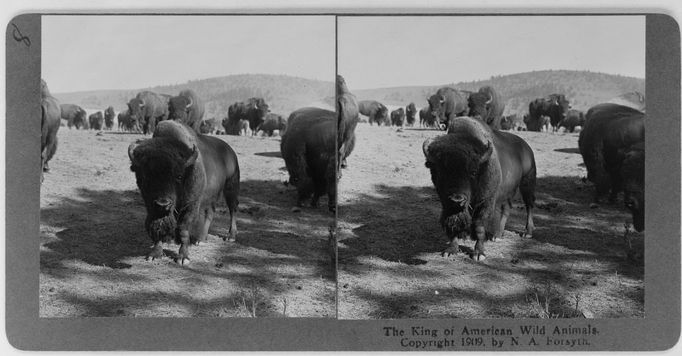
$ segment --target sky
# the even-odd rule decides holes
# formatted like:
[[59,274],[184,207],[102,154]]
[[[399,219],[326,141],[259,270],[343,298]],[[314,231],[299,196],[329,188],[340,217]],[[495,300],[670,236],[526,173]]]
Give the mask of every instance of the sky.
[[138,89],[157,85],[180,84],[191,80],[245,73],[280,74],[334,82],[335,75],[335,19],[331,16],[72,16],[51,15],[42,17],[42,75],[53,93],[106,89]]
[[398,17],[340,17],[338,25],[338,69],[351,89],[365,89],[401,86],[434,85],[488,79],[492,76],[551,69],[584,70],[642,78],[645,74],[645,16],[454,16],[446,17],[402,16]]

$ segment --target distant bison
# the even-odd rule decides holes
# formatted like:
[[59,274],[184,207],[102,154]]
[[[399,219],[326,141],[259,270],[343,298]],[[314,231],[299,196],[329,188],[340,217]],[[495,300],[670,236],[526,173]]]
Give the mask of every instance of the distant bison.
[[559,123],[565,116],[567,111],[570,107],[569,103],[563,94],[552,94],[545,98],[538,98],[529,103],[529,114],[528,119],[525,123],[529,131],[542,131],[542,129],[545,125],[545,120],[541,117],[545,116],[549,117],[549,122],[556,132]]
[[154,133],[155,125],[159,122],[167,119],[168,115],[168,102],[171,96],[156,93],[149,91],[143,91],[135,95],[137,96],[128,102],[128,111],[130,119],[136,127],[135,131],[142,131],[145,135],[149,133]]
[[623,189],[622,184],[621,167],[624,159],[623,150],[639,142],[644,141],[644,113],[632,108],[616,104],[607,103],[594,106],[587,111],[585,125],[580,133],[578,142],[580,151],[587,170],[587,179],[594,183],[596,188],[593,203],[598,204],[601,197],[607,193],[611,202],[615,201],[617,194]]
[[624,194],[624,202],[626,207],[631,211],[633,219],[633,224],[635,229],[640,232],[644,230],[644,212],[645,208],[644,201],[645,190],[644,179],[645,155],[644,142],[642,141],[622,150],[623,161],[620,172],[622,179]]
[[475,119],[467,117],[460,117],[449,120],[448,134],[426,140],[423,145],[423,151],[426,158],[426,165],[430,170],[432,180],[442,205],[440,222],[450,240],[450,246],[442,253],[447,254],[456,254],[458,250],[457,238],[462,238],[468,235],[476,240],[472,258],[480,260],[485,258],[484,243],[486,239],[495,239],[501,235],[511,210],[511,200],[519,188],[526,207],[526,236],[531,237],[534,229],[533,218],[533,210],[535,198],[536,168],[533,152],[527,143],[516,135],[492,129],[487,125]]
[[216,132],[217,124],[217,120],[214,118],[209,118],[211,119],[202,120],[200,124],[200,133],[203,134],[213,134]]
[[224,128],[227,135],[240,135],[241,126],[240,122],[245,118],[246,106],[243,102],[237,102],[229,106],[228,111],[228,116],[222,120],[222,125]]
[[391,125],[394,126],[402,126],[404,125],[405,117],[405,113],[403,108],[402,107],[395,110],[391,111]]
[[87,115],[86,111],[77,105],[71,104],[61,104],[60,107],[61,114],[61,118],[67,121],[67,125],[69,129],[76,126],[76,129],[80,129],[82,126],[85,130],[88,126],[87,121]]
[[450,120],[456,117],[468,114],[468,94],[467,92],[448,87],[442,87],[434,94],[427,98],[430,113],[436,118],[440,127],[447,129],[447,125]]
[[571,109],[567,111],[566,116],[559,124],[559,127],[565,127],[568,132],[573,133],[577,126],[583,127],[585,123],[585,117],[583,112],[578,110]]
[[97,130],[102,130],[104,126],[104,117],[102,112],[100,111],[95,112],[97,113],[90,114],[88,118],[90,129]]
[[105,129],[108,130],[112,130],[114,125],[114,121],[115,115],[114,109],[112,106],[108,106],[104,113],[104,119]]
[[249,98],[245,104],[244,117],[240,119],[246,119],[249,123],[249,128],[254,136],[257,132],[257,127],[261,125],[264,122],[266,114],[270,111],[269,106],[263,98]]
[[275,130],[279,131],[280,135],[282,135],[286,129],[286,119],[281,116],[282,115],[272,113],[268,113],[265,118],[264,122],[257,128],[257,131],[263,131],[265,135],[269,136],[269,137],[273,135]]
[[328,207],[333,213],[336,209],[336,158],[338,150],[336,144],[338,131],[337,114],[333,111],[309,107],[296,110],[291,113],[287,121],[288,125],[286,132],[282,137],[280,147],[289,175],[289,183],[297,188],[298,193],[297,206],[303,206],[304,202],[312,196],[310,205],[316,209],[320,197],[326,193],[328,198]]
[[414,103],[409,103],[406,107],[405,109],[406,121],[407,126],[413,126],[416,120],[416,116],[417,112],[416,107]]
[[49,171],[48,163],[52,158],[56,152],[58,143],[57,135],[61,122],[61,112],[58,100],[52,96],[45,81],[41,79],[41,172],[40,181],[43,182],[43,172]]
[[118,113],[117,118],[118,123],[118,127],[120,131],[126,131],[130,132],[135,131],[137,127],[136,127],[135,123],[131,120],[128,110],[124,110],[124,111]]
[[205,109],[203,101],[199,97],[192,89],[187,89],[180,92],[178,96],[171,97],[168,102],[168,119],[182,123],[192,128],[195,132],[199,133],[200,131],[201,120],[203,119]]
[[340,168],[347,168],[347,158],[353,150],[355,145],[355,129],[359,120],[359,107],[355,96],[349,90],[344,78],[337,74],[336,83],[336,112],[338,116],[337,120],[338,126],[338,134],[337,141],[340,164]]
[[220,196],[224,196],[230,215],[230,224],[229,235],[222,238],[234,240],[237,234],[236,221],[240,176],[239,167],[236,154],[228,144],[218,138],[197,134],[188,126],[172,121],[159,122],[151,139],[141,140],[131,144],[128,149],[128,154],[131,161],[131,170],[135,173],[137,184],[145,204],[147,212],[145,227],[154,244],[148,256],[152,260],[163,256],[162,243],[174,239],[180,246],[177,261],[183,264],[189,260],[189,244],[206,239]]
[[368,121],[371,125],[375,123],[379,126],[384,125],[390,125],[390,122],[388,110],[383,104],[377,101],[373,100],[364,100],[358,102],[358,107],[359,113],[368,117]]
[[490,86],[485,86],[480,88],[478,92],[469,94],[468,100],[469,116],[474,117],[480,117],[480,119],[494,129],[501,129],[500,122],[505,105],[504,102],[495,89]]
[[420,127],[438,128],[437,127],[437,121],[436,123],[437,118],[432,115],[427,107],[424,108],[420,109],[419,113],[420,123]]

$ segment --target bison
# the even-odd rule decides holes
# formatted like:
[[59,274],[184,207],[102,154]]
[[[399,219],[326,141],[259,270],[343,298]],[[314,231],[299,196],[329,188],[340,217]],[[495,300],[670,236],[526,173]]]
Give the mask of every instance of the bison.
[[328,207],[331,212],[336,212],[336,165],[338,148],[336,144],[338,131],[337,116],[336,112],[318,108],[307,107],[292,112],[287,120],[288,124],[287,130],[282,137],[280,147],[282,156],[289,174],[289,183],[297,188],[298,194],[297,206],[301,207],[306,200],[312,196],[310,206],[316,208],[320,197],[326,193],[328,198]]
[[541,131],[545,123],[543,116],[549,117],[549,122],[553,127],[555,132],[558,128],[559,122],[565,117],[566,113],[570,106],[568,101],[563,94],[552,94],[545,98],[538,98],[529,103],[529,115],[527,120],[523,119],[529,131]]
[[128,153],[131,163],[131,169],[135,174],[137,185],[144,201],[147,212],[145,227],[154,245],[148,257],[153,260],[163,256],[162,243],[172,239],[180,245],[177,261],[182,264],[189,260],[189,244],[206,239],[210,225],[214,217],[217,203],[222,195],[227,205],[230,216],[229,234],[222,239],[236,239],[237,230],[236,223],[240,178],[240,174],[237,156],[228,144],[217,138],[198,134],[188,126],[174,121],[163,121],[155,129],[152,138],[136,141],[129,146]]
[[205,108],[203,102],[194,91],[190,89],[187,89],[180,92],[178,96],[171,97],[168,101],[168,119],[182,123],[192,128],[195,132],[200,133],[201,120],[203,119]]
[[215,118],[211,118],[206,120],[202,120],[200,124],[200,133],[203,134],[214,134],[216,131],[217,125],[217,121]]
[[587,111],[585,125],[580,133],[578,143],[581,154],[587,170],[587,179],[595,184],[595,192],[593,206],[597,206],[602,196],[609,192],[609,201],[614,202],[618,194],[622,189],[622,183],[621,168],[624,157],[622,151],[636,143],[644,140],[644,122],[645,114],[635,109],[618,104],[604,103],[592,107]]
[[336,107],[338,126],[337,141],[340,158],[340,168],[347,168],[347,158],[353,150],[355,145],[355,129],[359,120],[359,108],[356,98],[349,90],[343,77],[337,74],[336,83]]
[[104,113],[104,119],[105,129],[108,130],[112,130],[114,125],[114,120],[115,114],[114,109],[112,106],[108,106]]
[[447,125],[452,118],[468,114],[468,92],[462,91],[448,87],[442,87],[434,94],[427,98],[430,113],[438,120],[438,123],[441,128],[447,129]]
[[171,96],[156,93],[149,91],[142,91],[136,95],[136,97],[130,100],[128,104],[128,110],[130,118],[136,127],[136,131],[142,131],[145,135],[149,133],[153,133],[156,123],[167,119],[168,115],[168,102]]
[[262,98],[253,98],[249,98],[245,105],[244,117],[240,118],[249,121],[249,127],[251,131],[252,135],[256,135],[258,127],[264,122],[266,114],[270,111],[269,106]]
[[427,107],[420,109],[419,113],[420,123],[420,127],[425,127],[434,128],[437,126],[436,122],[436,118],[431,114],[428,107]]
[[644,230],[644,178],[645,158],[644,141],[632,145],[622,151],[623,160],[620,172],[622,179],[624,194],[624,202],[626,207],[632,214],[634,228],[640,232]]
[[448,126],[448,134],[428,139],[423,143],[423,150],[432,180],[442,205],[440,222],[450,240],[449,247],[442,251],[444,255],[456,254],[458,250],[457,238],[462,238],[468,235],[476,240],[472,258],[479,260],[485,259],[484,243],[486,239],[495,239],[502,234],[511,209],[511,200],[519,188],[526,208],[526,227],[525,236],[532,237],[534,227],[533,218],[533,211],[535,199],[536,169],[533,151],[525,141],[516,135],[492,129],[487,125],[475,119],[467,117],[459,117],[451,120]]
[[407,126],[413,126],[416,120],[415,116],[417,113],[416,107],[414,103],[410,103],[406,106],[405,110],[406,118],[406,122]]
[[480,88],[478,92],[469,95],[468,100],[469,116],[474,117],[478,117],[492,128],[497,130],[501,129],[500,122],[505,105],[502,99],[494,88],[490,86],[485,86]]
[[[237,102],[229,106],[228,111],[228,116],[222,120],[222,125],[227,135],[240,135],[241,127],[241,120],[243,120],[245,116],[246,106],[241,102]],[[248,121],[247,124],[248,127]]]
[[128,110],[124,110],[117,115],[118,127],[120,131],[126,131],[131,132],[138,128],[134,121],[131,118],[129,114]]
[[558,125],[560,127],[565,127],[570,133],[574,132],[577,126],[583,127],[585,123],[585,117],[583,112],[578,110],[571,109],[567,111],[566,116]]
[[69,129],[76,126],[76,129],[80,129],[82,126],[85,130],[88,127],[87,122],[87,114],[85,110],[79,106],[74,104],[61,104],[60,107],[61,114],[61,118],[67,121],[67,125]]
[[90,129],[97,130],[102,130],[104,126],[104,117],[102,112],[98,111],[88,116],[88,118]]
[[48,163],[52,158],[56,152],[58,143],[57,133],[61,124],[61,120],[62,114],[58,100],[52,96],[45,81],[41,78],[41,173],[40,180],[42,184],[44,179],[43,172],[49,171],[49,167]]
[[385,125],[390,125],[390,122],[388,110],[383,104],[377,101],[373,100],[365,100],[358,102],[358,107],[359,113],[368,117],[368,121],[372,126],[375,122],[378,126]]
[[405,113],[404,109],[401,107],[397,109],[392,111],[391,112],[391,125],[394,126],[402,126],[404,125],[405,117]]
[[273,135],[275,130],[279,130],[281,136],[286,129],[286,119],[281,116],[282,115],[272,113],[268,113],[265,118],[264,122],[255,130],[259,131],[263,131],[265,135],[269,136],[269,137]]

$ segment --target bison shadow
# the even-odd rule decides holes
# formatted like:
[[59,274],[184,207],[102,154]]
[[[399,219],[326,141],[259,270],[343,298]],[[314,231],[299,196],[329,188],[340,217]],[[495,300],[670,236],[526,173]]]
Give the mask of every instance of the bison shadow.
[[567,153],[574,154],[580,154],[579,148],[562,148],[560,149],[554,149],[555,152]]
[[282,158],[281,152],[277,151],[272,151],[274,152],[260,152],[254,153],[254,155],[266,157],[278,158]]

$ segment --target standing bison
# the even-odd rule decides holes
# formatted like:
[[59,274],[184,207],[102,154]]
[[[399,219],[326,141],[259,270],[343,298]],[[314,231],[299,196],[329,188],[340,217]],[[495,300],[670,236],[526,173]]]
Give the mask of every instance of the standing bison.
[[87,115],[86,111],[79,106],[72,104],[61,104],[60,107],[61,114],[61,118],[67,121],[67,125],[69,129],[76,126],[76,129],[80,129],[82,126],[85,130],[88,127],[87,122]]
[[[349,90],[343,77],[337,74],[336,83],[336,109],[338,125],[337,141],[340,159],[340,168],[347,168],[347,158],[353,150],[355,145],[355,129],[359,120],[359,108],[356,98]],[[340,169],[337,171],[340,173]]]
[[580,133],[578,142],[580,151],[587,170],[587,179],[595,184],[595,191],[593,207],[597,205],[602,196],[609,192],[609,201],[615,201],[617,194],[623,189],[622,184],[621,167],[624,159],[623,150],[640,141],[644,141],[644,113],[632,108],[617,104],[606,103],[594,106],[587,111],[585,125]]
[[456,117],[468,114],[468,92],[458,90],[448,87],[442,87],[435,94],[427,98],[429,105],[429,111],[437,120],[439,127],[446,129],[450,120]]
[[[227,135],[240,135],[241,127],[241,122],[245,117],[246,108],[245,104],[241,102],[237,102],[229,106],[228,111],[228,116],[222,120],[222,125],[224,128]],[[248,127],[248,121],[247,124]]]
[[200,133],[201,120],[203,119],[205,108],[203,102],[194,91],[190,89],[187,89],[180,92],[178,96],[171,97],[168,101],[168,119],[182,123],[192,128],[195,132]]
[[414,103],[410,103],[406,106],[405,110],[406,118],[406,122],[407,126],[413,126],[416,120],[416,116],[417,112],[416,107]]
[[474,117],[478,117],[492,128],[498,130],[502,128],[500,123],[505,106],[503,101],[495,89],[490,86],[485,86],[480,88],[478,92],[469,94],[468,100],[469,116]]
[[624,200],[625,206],[629,209],[632,214],[634,228],[640,232],[644,230],[644,176],[645,160],[644,141],[635,144],[623,150],[623,161],[620,172],[622,178],[624,194]]
[[571,109],[567,111],[566,116],[558,125],[560,127],[565,127],[568,132],[573,133],[577,126],[583,127],[585,123],[585,117],[583,112],[578,110]]
[[262,98],[253,98],[249,98],[245,105],[244,117],[240,119],[246,119],[249,123],[249,128],[254,136],[257,132],[257,128],[264,122],[266,114],[270,111],[269,106]]
[[570,107],[569,103],[563,94],[552,94],[545,98],[538,98],[529,103],[529,115],[527,120],[524,120],[529,131],[541,131],[545,124],[543,116],[549,117],[549,122],[553,127],[555,132],[558,128],[559,122],[564,119],[567,111]]
[[114,125],[114,121],[115,115],[114,109],[112,106],[108,106],[104,113],[104,119],[105,129],[108,130],[112,130]]
[[217,121],[215,118],[211,118],[206,120],[202,120],[200,124],[200,133],[203,134],[214,134],[216,131],[217,125]]
[[377,101],[373,100],[363,100],[358,103],[358,107],[359,113],[368,117],[368,121],[372,126],[375,122],[378,126],[385,125],[390,125],[390,122],[388,110],[383,104]]
[[502,234],[511,209],[511,200],[519,188],[526,208],[526,236],[531,237],[534,229],[533,218],[533,210],[535,198],[536,168],[533,152],[524,140],[515,135],[493,129],[478,120],[466,117],[461,117],[450,120],[448,134],[424,141],[423,150],[426,160],[426,165],[430,170],[432,180],[442,205],[440,221],[450,241],[449,247],[442,253],[449,255],[459,252],[457,238],[462,238],[468,235],[476,240],[472,258],[479,260],[485,259],[484,243],[486,239],[495,239]]
[[170,98],[168,95],[159,94],[149,91],[144,91],[137,94],[135,98],[131,99],[128,104],[128,111],[130,119],[134,124],[136,128],[136,131],[142,131],[145,135],[149,133],[153,133],[156,123],[167,119],[168,115],[168,102]]
[[403,108],[402,107],[395,110],[391,111],[391,125],[394,126],[402,126],[404,125],[405,117],[405,112]]
[[437,127],[436,119],[430,112],[428,107],[427,107],[420,109],[419,113],[420,123],[420,127],[424,127],[435,128]]
[[102,130],[104,126],[104,117],[102,112],[100,111],[95,112],[97,113],[90,114],[88,118],[90,129],[97,130]]
[[218,138],[197,134],[189,127],[174,121],[164,121],[156,127],[152,138],[138,141],[129,145],[128,152],[131,163],[131,169],[135,174],[137,185],[144,200],[147,212],[145,227],[154,244],[148,258],[159,258],[163,256],[162,242],[169,242],[172,238],[180,245],[177,261],[182,264],[189,260],[189,244],[206,239],[216,209],[216,205],[222,195],[226,202],[230,215],[230,224],[229,235],[223,239],[235,240],[237,232],[236,223],[240,177],[239,167],[236,154],[228,144]]
[[41,166],[41,172],[40,181],[43,182],[43,172],[49,171],[48,163],[52,158],[56,152],[58,142],[57,135],[61,122],[61,112],[58,100],[52,96],[45,81],[41,79]]
[[136,127],[135,123],[131,120],[128,110],[124,110],[117,115],[118,127],[120,131],[126,131],[130,132],[135,131]]
[[266,136],[270,137],[273,135],[275,130],[279,131],[280,135],[282,135],[286,129],[286,119],[281,116],[282,115],[272,113],[268,113],[265,118],[264,122],[257,128],[257,131],[263,131]]

